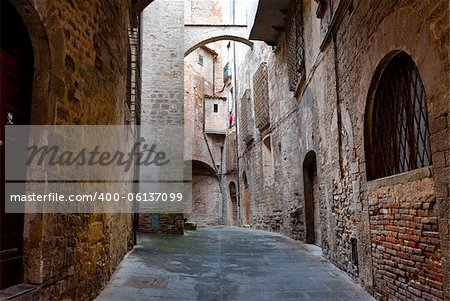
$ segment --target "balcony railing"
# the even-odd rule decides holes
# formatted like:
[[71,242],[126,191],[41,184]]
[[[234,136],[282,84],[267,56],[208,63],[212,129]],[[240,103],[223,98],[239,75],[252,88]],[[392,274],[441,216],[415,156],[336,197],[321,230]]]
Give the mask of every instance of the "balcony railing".
[[225,82],[230,78],[231,78],[232,75],[231,64],[229,61],[224,67],[223,70],[223,81]]

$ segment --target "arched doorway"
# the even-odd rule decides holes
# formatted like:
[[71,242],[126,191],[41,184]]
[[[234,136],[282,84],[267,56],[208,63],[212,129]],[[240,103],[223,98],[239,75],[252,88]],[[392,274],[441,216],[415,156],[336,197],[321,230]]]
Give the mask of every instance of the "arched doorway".
[[237,195],[236,192],[236,186],[234,182],[230,182],[229,187],[230,199],[231,203],[232,217],[232,225],[237,225],[238,217]]
[[23,245],[24,214],[5,214],[5,152],[5,125],[30,124],[31,94],[33,79],[33,54],[32,45],[26,28],[21,18],[14,7],[7,1],[1,1],[1,19],[0,66],[0,117],[1,121],[0,140],[1,187],[0,192],[1,201],[0,216],[0,239],[0,289],[14,285],[21,282]]
[[321,228],[320,205],[318,183],[316,154],[312,150],[306,154],[303,166],[304,191],[305,201],[305,213],[306,235],[306,242],[320,246],[321,246],[322,235]]

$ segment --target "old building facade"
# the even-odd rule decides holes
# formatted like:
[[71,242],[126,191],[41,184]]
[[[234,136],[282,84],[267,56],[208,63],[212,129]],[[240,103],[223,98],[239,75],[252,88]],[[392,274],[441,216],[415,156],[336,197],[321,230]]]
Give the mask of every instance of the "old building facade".
[[[448,83],[448,2],[399,1],[306,1],[260,2],[249,38],[266,42],[256,42],[252,50],[238,46],[237,76],[239,105],[240,145],[239,151],[241,192],[240,207],[250,208],[249,223],[254,227],[279,232],[294,238],[320,246],[327,257],[361,283],[380,300],[443,300],[449,297],[449,227],[448,202],[449,198]],[[242,202],[249,198],[250,206]]]
[[[1,1],[1,87],[1,116],[3,124],[61,125],[119,125],[139,123],[139,83],[138,77],[139,17],[140,12],[150,1],[6,1]],[[30,291],[24,298],[32,298],[38,300],[86,300],[95,297],[108,280],[123,257],[133,245],[132,214],[61,214],[45,213],[5,214],[4,191],[2,187],[1,234],[1,282],[2,296],[8,298]],[[131,185],[117,184],[118,192],[132,191]],[[132,179],[133,173],[124,176],[124,182]],[[3,148],[4,134],[2,126],[2,161],[4,155]]]
[[[176,138],[184,139],[184,163],[192,169],[188,177],[192,185],[192,212],[188,214],[141,214],[138,227],[143,232],[167,232],[183,234],[183,218],[202,227],[218,225],[245,226],[272,231],[320,247],[325,257],[351,276],[378,300],[450,300],[449,139],[449,1],[308,0],[212,1],[193,0],[35,1],[6,0],[1,2],[2,24],[2,86],[9,74],[8,85],[19,85],[26,103],[1,104],[3,125],[17,113],[17,124],[59,124],[185,126]],[[2,289],[24,282],[35,299],[64,299],[87,300],[94,298],[107,281],[127,251],[132,247],[137,214],[28,214],[14,217],[15,228],[2,228],[2,235],[13,235],[16,251],[12,268],[2,264]],[[136,188],[131,185],[117,184],[118,191],[129,192]],[[123,176],[131,182],[141,177],[137,171]]]

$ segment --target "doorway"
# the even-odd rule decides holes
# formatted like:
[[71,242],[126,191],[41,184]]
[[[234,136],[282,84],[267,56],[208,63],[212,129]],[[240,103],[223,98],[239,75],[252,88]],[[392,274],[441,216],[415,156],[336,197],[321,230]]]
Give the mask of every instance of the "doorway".
[[0,207],[0,289],[14,285],[21,282],[22,272],[23,236],[24,214],[5,214],[5,142],[5,125],[30,124],[30,109],[33,74],[33,52],[27,30],[15,8],[7,1],[1,1],[0,18],[1,22],[0,63],[0,117],[1,121],[0,134],[0,163],[1,173],[0,196],[1,200]]
[[230,182],[229,187],[230,198],[231,202],[232,218],[232,225],[236,226],[237,224],[238,226],[238,210],[237,201],[236,186],[234,182]]
[[305,197],[305,211],[306,233],[306,242],[312,244],[319,246],[321,246],[322,242],[320,207],[319,190],[318,186],[317,167],[316,154],[312,150],[306,154],[303,166],[304,191]]

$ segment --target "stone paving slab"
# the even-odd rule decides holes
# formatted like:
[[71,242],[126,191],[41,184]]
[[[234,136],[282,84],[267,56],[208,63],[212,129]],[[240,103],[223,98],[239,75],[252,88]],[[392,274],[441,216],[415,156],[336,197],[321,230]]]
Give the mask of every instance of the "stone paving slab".
[[184,236],[150,235],[140,235],[137,247],[125,257],[108,285],[96,300],[102,301],[129,300],[137,301],[142,300],[202,300],[258,301],[271,300],[305,300],[366,301],[374,299],[344,273],[323,258],[320,248],[300,243],[274,233],[251,229],[232,227],[214,227],[187,232]]

